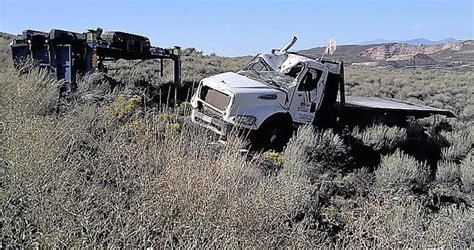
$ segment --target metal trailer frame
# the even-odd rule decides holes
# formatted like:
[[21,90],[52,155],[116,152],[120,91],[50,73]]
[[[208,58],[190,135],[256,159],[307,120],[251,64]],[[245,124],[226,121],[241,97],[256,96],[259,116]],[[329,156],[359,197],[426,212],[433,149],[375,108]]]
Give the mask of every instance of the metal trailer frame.
[[[102,29],[90,30],[84,33],[52,29],[49,33],[32,30],[24,30],[21,35],[16,36],[11,45],[12,57],[15,67],[19,67],[26,61],[30,59],[36,62],[42,68],[54,71],[57,79],[65,81],[65,90],[69,92],[73,91],[77,88],[76,75],[79,74],[90,73],[103,70],[103,62],[106,60],[116,60],[120,59],[131,60],[139,60],[160,59],[160,72],[162,77],[164,68],[163,60],[172,60],[174,68],[174,83],[181,86],[181,49],[177,45],[173,48],[163,48],[150,46],[148,40],[147,48],[138,51],[125,48],[120,48],[114,47],[108,42],[100,37]],[[120,32],[120,34],[130,35],[132,37],[147,38],[131,34]]]

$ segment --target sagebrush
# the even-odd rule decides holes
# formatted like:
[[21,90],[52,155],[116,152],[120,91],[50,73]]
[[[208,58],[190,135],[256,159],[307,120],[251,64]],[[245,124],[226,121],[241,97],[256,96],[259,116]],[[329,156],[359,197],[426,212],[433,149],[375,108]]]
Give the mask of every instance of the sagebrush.
[[[119,79],[108,79],[96,74],[85,76],[79,83],[79,91],[70,97],[59,96],[59,87],[64,83],[55,80],[47,71],[32,70],[29,74],[20,74],[8,65],[0,73],[0,165],[1,237],[3,247],[150,247],[154,246],[213,247],[325,247],[472,247],[473,216],[470,209],[472,196],[472,132],[466,132],[472,122],[463,90],[451,90],[459,94],[459,103],[455,104],[428,89],[422,89],[419,95],[431,94],[418,102],[447,101],[439,107],[453,107],[466,113],[452,122],[453,132],[430,129],[436,122],[427,122],[426,137],[442,146],[442,158],[433,172],[428,165],[403,151],[406,135],[404,130],[376,126],[354,132],[353,136],[375,152],[384,151],[380,164],[373,170],[357,164],[351,155],[355,150],[344,143],[344,138],[330,130],[321,131],[309,126],[301,127],[282,153],[272,152],[252,155],[240,154],[239,149],[244,145],[240,139],[231,137],[226,145],[212,144],[217,139],[206,130],[192,124],[186,116],[190,110],[184,103],[179,109],[150,107],[139,87],[141,80],[129,83],[131,88],[111,88],[113,84],[124,85]],[[397,98],[406,95],[390,85],[382,86],[383,91],[391,91]],[[408,74],[425,78],[425,73],[416,71]],[[368,91],[353,85],[351,92]],[[357,76],[349,74],[349,82],[357,82]],[[209,64],[221,65],[207,58]],[[460,79],[472,77],[469,72]]]

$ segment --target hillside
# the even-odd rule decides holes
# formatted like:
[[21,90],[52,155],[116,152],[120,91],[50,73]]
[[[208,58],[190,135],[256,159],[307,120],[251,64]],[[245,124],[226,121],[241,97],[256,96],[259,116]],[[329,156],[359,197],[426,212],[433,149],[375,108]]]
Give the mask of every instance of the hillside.
[[474,40],[467,40],[469,41],[465,41],[458,46],[439,51],[432,54],[430,56],[438,60],[439,61],[451,62],[458,61],[465,61],[474,64]]
[[[355,62],[363,62],[372,61],[368,58],[364,58],[359,56],[359,54],[375,46],[371,44],[372,45],[338,45],[335,55],[331,56],[326,56],[324,57],[339,60],[343,60],[350,63]],[[298,53],[307,55],[320,58],[326,47],[317,47],[315,48],[307,49],[298,51]]]
[[10,34],[6,33],[0,32],[0,64],[6,64],[11,63],[11,54],[10,49],[8,46],[13,38],[14,36]]
[[414,45],[399,43],[394,43],[379,45],[375,45],[359,53],[358,56],[375,60],[385,60],[389,59],[396,60],[400,60],[407,59],[417,54],[430,54],[451,48],[455,49],[461,46],[463,42],[454,42],[450,43],[437,45]]
[[[398,61],[414,60],[413,58],[417,55],[423,54],[431,57],[440,63],[447,64],[457,61],[462,61],[466,64],[470,64],[474,59],[474,48],[472,39],[465,41],[455,41],[444,44],[428,45],[414,45],[403,43],[390,43],[382,44],[360,45],[344,45],[338,46],[335,55],[326,57],[338,60],[343,60],[349,63],[361,63],[364,65],[379,65],[381,64],[367,63],[365,62]],[[323,47],[318,47],[299,51],[299,53],[306,54],[312,56],[320,56],[324,49]],[[407,63],[402,62],[398,65],[403,65]]]
[[363,45],[377,44],[394,43],[404,43],[414,45],[421,45],[419,44],[426,45],[446,44],[447,43],[456,41],[457,40],[453,38],[447,38],[435,41],[430,40],[423,38],[414,38],[416,39],[404,40],[391,40],[379,39],[363,42],[360,44]]
[[0,32],[0,39],[6,40],[10,40],[13,39],[14,35],[8,33]]

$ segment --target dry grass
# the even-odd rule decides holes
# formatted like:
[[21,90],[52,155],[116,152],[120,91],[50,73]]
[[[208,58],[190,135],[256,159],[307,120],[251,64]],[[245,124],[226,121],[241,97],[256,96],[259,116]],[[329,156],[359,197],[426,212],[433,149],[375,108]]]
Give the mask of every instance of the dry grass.
[[[92,105],[80,105],[64,116],[58,117],[46,115],[51,107],[49,103],[41,102],[31,105],[38,95],[28,95],[29,90],[6,93],[11,99],[3,99],[2,144],[2,238],[8,246],[31,246],[35,245],[64,246],[156,246],[160,245],[203,246],[227,245],[232,246],[289,244],[298,240],[293,229],[285,226],[301,202],[309,197],[309,186],[295,176],[284,174],[272,177],[266,176],[238,153],[239,140],[233,141],[223,148],[207,147],[212,140],[206,131],[192,125],[186,120],[182,122],[183,129],[179,131],[164,129],[168,123],[156,115],[137,117],[131,116],[127,119],[108,118],[107,109]],[[11,84],[30,83],[30,88],[35,85],[31,81],[39,79],[37,72],[20,78],[14,71],[8,71],[0,86],[15,87]],[[48,85],[46,80],[42,88],[47,92],[54,92],[56,84]],[[115,110],[122,102],[120,98],[109,106]],[[124,108],[128,113],[130,108],[127,102]]]
[[[61,84],[45,72],[35,71],[22,75],[8,67],[0,72],[0,174],[1,233],[2,245],[13,247],[51,246],[56,247],[138,247],[161,246],[206,247],[282,247],[286,246],[301,247],[334,246],[350,247],[472,247],[473,219],[471,209],[457,202],[433,203],[430,196],[438,182],[448,182],[462,191],[463,197],[472,195],[472,136],[465,131],[470,118],[465,116],[454,122],[455,132],[438,134],[454,149],[443,151],[445,159],[455,163],[440,163],[436,179],[428,178],[421,163],[399,151],[384,157],[375,173],[353,163],[347,147],[340,136],[330,131],[317,131],[307,126],[301,128],[282,154],[268,153],[251,157],[237,153],[242,143],[235,137],[225,146],[211,145],[215,138],[206,130],[191,124],[184,115],[190,112],[184,103],[178,110],[159,111],[146,106],[143,93],[132,92],[133,88],[109,88],[110,80],[99,75],[88,76],[79,83],[79,91],[73,96],[59,99],[58,88]],[[405,138],[403,131],[384,127],[373,127],[359,132],[364,143],[375,150],[382,148],[397,149]],[[273,164],[276,171],[262,171],[262,164]],[[95,90],[101,93],[100,102],[92,94]],[[271,160],[260,161],[261,156]]]

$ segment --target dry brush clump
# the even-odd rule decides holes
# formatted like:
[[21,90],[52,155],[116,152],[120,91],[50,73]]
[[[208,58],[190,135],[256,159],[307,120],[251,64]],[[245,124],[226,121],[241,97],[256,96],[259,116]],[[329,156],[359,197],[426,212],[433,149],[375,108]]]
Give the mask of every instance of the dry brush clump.
[[[306,228],[314,228],[334,246],[393,247],[419,247],[423,246],[436,247],[444,246],[453,247],[469,247],[472,243],[473,218],[467,207],[448,202],[443,204],[437,203],[427,193],[433,184],[429,176],[429,168],[425,163],[405,154],[398,149],[393,153],[383,156],[380,164],[373,173],[364,168],[355,170],[346,174],[331,169],[329,165],[311,159],[306,152],[311,151],[314,144],[306,144],[301,142],[308,142],[320,138],[334,138],[331,131],[316,131],[310,127],[302,127],[287,147],[284,154],[284,165],[281,172],[290,171],[294,175],[309,177],[312,183],[313,193],[311,201],[305,204],[299,219]],[[333,143],[323,151],[329,154],[340,152],[340,147],[337,143]],[[323,174],[315,175],[314,168],[319,169],[319,174],[327,171],[332,174]],[[448,197],[446,193],[437,193],[438,196]],[[473,168],[467,163],[463,168]]]
[[381,164],[375,172],[376,183],[383,189],[390,189],[395,191],[402,190],[415,190],[424,188],[428,182],[429,174],[429,168],[424,162],[419,162],[414,158],[405,154],[398,150],[393,153],[393,154],[382,157]]
[[465,189],[469,192],[473,192],[474,190],[474,162],[472,153],[470,153],[462,162],[459,168],[460,172],[460,176]]
[[460,180],[460,170],[459,165],[453,162],[449,161],[442,161],[438,163],[438,166],[436,174],[436,180],[448,184],[454,183],[458,183]]
[[464,130],[458,130],[454,131],[441,133],[446,139],[449,143],[449,146],[443,148],[442,153],[443,159],[450,161],[458,162],[458,163],[462,161],[471,150],[474,144],[474,134],[471,134],[470,131]]
[[285,152],[286,157],[285,162],[286,168],[292,168],[294,172],[298,169],[310,178],[315,178],[329,171],[337,172],[345,166],[349,161],[349,155],[346,146],[340,136],[336,134],[331,130],[316,131],[312,126],[302,126],[297,130],[297,135],[292,138]]
[[473,238],[472,234],[473,222],[473,216],[469,211],[458,209],[455,206],[443,207],[438,211],[434,213],[432,210],[427,208],[426,202],[412,195],[394,196],[374,189],[366,199],[359,199],[357,205],[346,214],[345,219],[346,224],[338,240],[342,246],[384,247],[385,248],[430,247],[466,248],[472,246]]
[[407,136],[406,129],[397,127],[391,127],[384,125],[375,125],[367,128],[361,132],[357,126],[352,133],[353,137],[360,139],[366,145],[372,148],[376,151],[389,152],[393,151],[397,147],[399,147],[405,143]]

